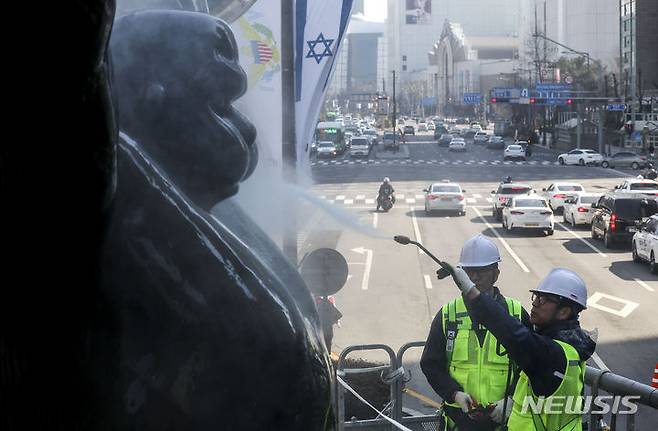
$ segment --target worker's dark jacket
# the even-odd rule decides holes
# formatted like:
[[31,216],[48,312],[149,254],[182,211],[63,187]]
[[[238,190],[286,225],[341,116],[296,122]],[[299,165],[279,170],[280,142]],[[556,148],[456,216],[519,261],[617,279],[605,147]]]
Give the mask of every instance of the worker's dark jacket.
[[584,330],[580,328],[578,320],[561,321],[541,330],[532,330],[508,315],[507,311],[489,296],[480,294],[475,300],[465,301],[470,313],[478,319],[480,323],[486,327],[507,350],[511,358],[520,369],[526,373],[531,383],[534,394],[538,396],[550,396],[557,390],[562,380],[558,377],[566,368],[566,359],[563,348],[554,340],[559,340],[569,344],[578,352],[581,360],[586,361],[594,352],[596,344]]
[[[442,317],[442,307],[434,318],[431,327],[420,362],[421,368],[431,386],[437,394],[441,396],[443,400],[450,403],[454,402],[454,392],[463,390],[462,386],[450,376],[447,363],[446,348],[446,337],[443,330]],[[490,300],[500,311],[514,320],[522,327],[530,328],[529,316],[526,310],[522,308],[521,322],[510,316],[505,299],[497,287],[493,288],[493,296],[483,294],[479,296],[487,296]],[[460,410],[445,406],[446,413],[455,421],[461,431],[467,431],[475,427],[475,423],[469,427],[465,426],[465,422],[472,422]],[[481,346],[484,341],[486,330],[482,325],[482,321],[468,310]]]

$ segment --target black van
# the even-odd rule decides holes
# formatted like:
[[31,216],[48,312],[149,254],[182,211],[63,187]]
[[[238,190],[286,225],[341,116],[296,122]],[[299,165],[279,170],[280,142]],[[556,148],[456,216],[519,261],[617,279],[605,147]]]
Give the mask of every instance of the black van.
[[656,212],[656,201],[652,199],[648,199],[645,195],[630,193],[618,193],[608,192],[600,198],[598,202],[592,204],[592,209],[594,213],[592,218],[591,235],[593,239],[602,238],[606,248],[610,248],[616,243],[621,243],[630,244],[633,236],[637,229],[636,223]]

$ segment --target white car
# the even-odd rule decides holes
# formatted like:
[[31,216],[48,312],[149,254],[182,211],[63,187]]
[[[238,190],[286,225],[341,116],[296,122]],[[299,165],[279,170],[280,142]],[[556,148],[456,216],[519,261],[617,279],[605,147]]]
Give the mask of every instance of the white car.
[[427,127],[429,131],[434,131],[436,128],[435,124],[433,122],[429,122],[431,123],[428,123]]
[[597,202],[602,195],[593,193],[579,193],[576,198],[565,199],[563,210],[563,219],[565,223],[569,223],[573,226],[580,224],[591,224],[591,222],[594,211],[591,207],[592,204]]
[[558,157],[558,162],[562,165],[579,165],[584,166],[589,164],[598,165],[603,161],[603,156],[593,150],[589,149],[575,149],[567,153],[561,154]]
[[651,271],[651,272],[658,275],[658,215],[653,215],[639,226],[638,230],[634,235],[632,239],[632,254],[634,263],[644,261],[649,262]]
[[462,138],[458,138],[454,137],[450,142],[449,147],[449,151],[466,151],[466,143],[464,139]]
[[475,134],[473,139],[475,144],[485,144],[489,140],[489,136],[486,132],[480,131]]
[[650,196],[658,196],[658,182],[653,180],[643,179],[627,179],[621,184],[615,187],[617,192],[642,194]]
[[530,185],[517,183],[501,183],[496,191],[491,191],[493,198],[492,208],[493,216],[499,221],[501,221],[503,204],[512,198],[524,195],[529,195],[534,192]]
[[513,144],[507,146],[504,151],[504,160],[513,159],[517,159],[522,158],[520,159],[526,160],[526,153],[524,148],[520,145]]
[[337,149],[334,143],[330,141],[320,141],[317,145],[317,158],[324,157],[335,157],[337,154]]
[[458,183],[435,183],[423,190],[425,194],[425,213],[429,215],[434,210],[443,210],[456,211],[461,215],[465,214],[465,199],[464,194],[465,192]]
[[502,214],[502,226],[509,231],[516,229],[532,229],[544,231],[548,235],[553,235],[554,231],[554,222],[553,213],[548,206],[548,202],[539,195],[516,197],[505,203]]
[[369,156],[371,146],[370,139],[366,137],[354,137],[351,139],[351,143],[349,155],[352,157],[357,156]]
[[548,201],[551,208],[555,211],[561,210],[564,206],[565,199],[572,199],[585,192],[585,188],[581,184],[561,182],[552,184],[547,188],[542,188],[542,194]]

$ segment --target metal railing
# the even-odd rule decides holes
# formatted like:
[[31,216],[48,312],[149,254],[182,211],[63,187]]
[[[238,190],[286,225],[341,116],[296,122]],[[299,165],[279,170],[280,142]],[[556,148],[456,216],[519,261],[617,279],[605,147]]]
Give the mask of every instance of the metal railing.
[[[353,374],[380,372],[382,381],[390,386],[390,403],[384,413],[388,412],[390,418],[413,430],[443,430],[443,421],[441,416],[436,414],[409,416],[404,414],[402,402],[405,382],[404,378],[403,358],[405,353],[411,348],[424,347],[425,341],[405,343],[396,354],[392,348],[383,344],[359,345],[350,346],[343,350],[339,357],[337,367],[337,375],[343,377]],[[596,397],[600,391],[604,391],[613,396],[623,396],[627,395],[639,397],[632,402],[658,409],[658,389],[613,373],[609,371],[587,366],[585,376],[585,384],[590,387],[591,395]],[[345,397],[346,389],[337,383],[337,390],[338,430],[357,429],[363,429],[371,431],[388,430],[397,430],[396,426],[383,419],[379,418],[364,420],[345,420]],[[383,350],[389,355],[389,364],[367,368],[344,369],[345,361],[349,354],[358,351],[374,351]],[[589,431],[602,431],[607,430],[614,431],[618,429],[618,416],[616,412],[610,413],[610,426],[606,425],[602,416],[591,410],[586,416]],[[626,431],[635,431],[635,414],[626,415]]]

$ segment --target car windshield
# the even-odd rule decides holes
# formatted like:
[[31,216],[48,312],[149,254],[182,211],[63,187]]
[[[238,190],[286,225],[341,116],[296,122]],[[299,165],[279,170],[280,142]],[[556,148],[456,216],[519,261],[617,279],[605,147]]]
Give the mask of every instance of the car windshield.
[[598,154],[598,153],[592,150],[583,150],[584,153],[591,154]]
[[641,218],[642,214],[641,209],[641,204],[643,200],[639,199],[617,199],[615,203],[615,212],[619,217],[630,218]]
[[579,185],[559,185],[561,186],[556,186],[556,190],[561,191],[583,191],[583,187]]
[[376,131],[372,130],[367,130],[363,132],[363,134],[368,135],[376,135]]
[[453,185],[434,185],[432,188],[432,192],[435,193],[460,193],[461,191],[459,186]]
[[546,201],[545,201],[541,199],[519,199],[515,201],[515,207],[545,207],[547,206]]
[[517,145],[511,145],[507,147],[508,150],[513,151],[517,151],[522,149],[521,146]]
[[322,142],[318,144],[318,148],[330,148],[334,147],[334,144],[329,142]]
[[581,196],[580,201],[583,204],[591,204],[597,202],[600,197],[601,196]]
[[633,183],[629,186],[631,190],[658,190],[658,184],[656,183]]
[[504,187],[502,190],[502,194],[515,195],[522,194],[526,194],[531,191],[531,188],[527,187],[516,186],[514,187]]

